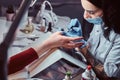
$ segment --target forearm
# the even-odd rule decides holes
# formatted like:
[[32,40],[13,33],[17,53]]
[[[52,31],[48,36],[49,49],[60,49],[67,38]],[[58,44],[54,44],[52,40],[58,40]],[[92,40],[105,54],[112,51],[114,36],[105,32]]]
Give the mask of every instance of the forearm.
[[91,65],[93,70],[98,78],[101,80],[114,80],[112,79],[116,80],[113,78],[108,77],[104,71],[104,69],[103,65],[99,60],[95,59],[95,56],[94,58],[88,50],[87,50],[82,52],[85,52],[83,54],[87,61],[87,63]]
[[8,64],[8,71],[9,69],[8,74],[10,74],[14,73],[22,69],[29,64],[35,60],[43,53],[51,48],[52,48],[49,43],[45,42],[40,45],[36,46],[32,48],[30,48],[15,55],[11,57],[10,58]]
[[[86,54],[84,54],[84,56],[87,60],[87,63],[91,65],[93,70],[98,78],[101,80],[103,80],[107,78],[108,78],[106,74],[104,71],[103,64],[101,64],[101,62],[97,60],[91,55],[89,51],[88,50]],[[102,75],[101,76],[101,74],[102,74]],[[108,80],[109,80],[110,79],[108,79]]]
[[22,69],[29,64],[38,58],[38,56],[34,49],[30,48],[17,54],[11,57],[10,58],[8,64],[8,74],[11,74],[16,72]]
[[32,47],[36,52],[38,55],[38,56],[42,55],[42,54],[50,49],[52,49],[52,45],[49,44],[49,41],[44,41],[42,44]]

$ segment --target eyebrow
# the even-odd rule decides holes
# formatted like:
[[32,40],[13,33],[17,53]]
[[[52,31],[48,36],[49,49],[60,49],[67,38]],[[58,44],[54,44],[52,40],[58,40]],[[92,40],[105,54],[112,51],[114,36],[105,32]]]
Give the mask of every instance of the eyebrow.
[[85,10],[88,12],[96,12],[98,10]]

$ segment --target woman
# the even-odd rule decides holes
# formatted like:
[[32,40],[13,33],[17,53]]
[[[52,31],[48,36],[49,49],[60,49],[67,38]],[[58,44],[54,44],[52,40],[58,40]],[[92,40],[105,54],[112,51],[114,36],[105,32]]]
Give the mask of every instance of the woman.
[[9,59],[8,66],[8,74],[11,74],[16,72],[22,69],[36,59],[38,59],[39,56],[46,51],[50,49],[58,47],[73,48],[78,47],[82,45],[82,43],[76,43],[72,42],[75,40],[79,40],[83,38],[81,37],[82,38],[78,37],[74,38],[70,37],[62,36],[62,33],[61,32],[57,32],[55,33],[54,33],[46,40],[41,44],[39,44],[39,45],[32,48],[30,48],[24,51],[13,56]]
[[85,0],[81,0],[81,3],[84,9],[84,19],[88,21],[89,23],[93,23],[94,25],[94,27],[92,31],[88,40],[89,46],[90,47],[81,49],[81,51],[87,60],[89,65],[90,63],[92,67],[97,76],[100,80],[107,80],[111,79],[114,80],[114,78],[112,77],[119,78],[120,78],[120,20],[119,22],[120,16],[120,9],[118,9],[120,3],[119,0]]

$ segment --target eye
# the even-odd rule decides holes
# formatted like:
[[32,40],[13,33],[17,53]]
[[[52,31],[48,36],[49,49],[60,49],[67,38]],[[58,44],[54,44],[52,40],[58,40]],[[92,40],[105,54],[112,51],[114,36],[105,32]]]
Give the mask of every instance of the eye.
[[87,11],[87,13],[91,14],[95,14],[95,11]]

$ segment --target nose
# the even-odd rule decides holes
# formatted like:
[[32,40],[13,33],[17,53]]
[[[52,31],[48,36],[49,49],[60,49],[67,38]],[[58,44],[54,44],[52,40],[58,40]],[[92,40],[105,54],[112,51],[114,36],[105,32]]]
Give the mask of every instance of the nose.
[[87,18],[91,18],[90,14],[86,11],[84,11],[84,15],[83,15],[85,19]]

